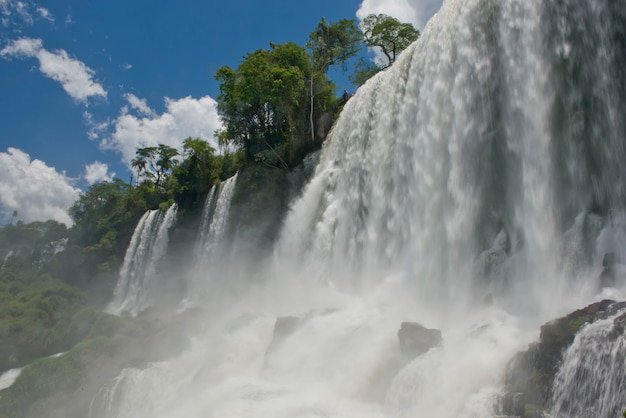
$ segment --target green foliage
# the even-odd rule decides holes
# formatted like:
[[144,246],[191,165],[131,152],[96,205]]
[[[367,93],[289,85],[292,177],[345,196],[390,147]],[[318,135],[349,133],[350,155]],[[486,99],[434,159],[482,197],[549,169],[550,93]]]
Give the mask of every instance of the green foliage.
[[310,50],[314,69],[319,72],[326,73],[330,66],[341,64],[345,69],[346,61],[356,55],[361,48],[361,33],[355,20],[351,19],[342,19],[335,23],[329,24],[323,17],[314,31],[310,33],[306,46]]
[[74,222],[70,246],[76,246],[68,253],[76,256],[66,260],[80,270],[74,273],[74,280],[70,282],[77,283],[96,273],[97,266],[113,268],[118,265],[122,258],[126,247],[138,219],[145,211],[150,203],[148,198],[154,195],[154,190],[147,186],[140,186],[131,191],[131,186],[116,178],[111,181],[94,184],[85,192],[81,193],[77,201],[69,208],[69,213]]
[[272,244],[277,237],[284,214],[287,210],[287,200],[284,192],[288,185],[288,180],[285,171],[259,164],[247,164],[240,170],[231,203],[229,225],[237,231],[230,231],[246,238],[241,240],[242,245],[250,245],[250,248],[242,249],[245,254],[262,254],[272,248]]
[[[12,386],[2,393],[0,400],[0,416],[17,417],[58,418],[70,416],[90,416],[93,401],[102,387],[110,382],[126,367],[140,367],[147,361],[157,361],[168,357],[184,348],[187,341],[182,337],[179,324],[174,324],[169,328],[154,320],[122,318],[85,309],[76,313],[71,320],[72,325],[80,327],[83,340],[60,356],[38,359],[27,366]],[[171,339],[175,344],[163,343]]]
[[173,169],[171,180],[168,186],[174,188],[174,196],[179,205],[184,206],[194,206],[201,205],[204,198],[214,183],[219,181],[222,163],[221,159],[215,155],[215,151],[207,142],[197,138],[188,138],[184,140],[183,149],[183,154],[184,160]]
[[227,137],[237,145],[243,147],[249,157],[258,152],[288,139],[290,129],[296,128],[294,119],[302,100],[305,89],[305,82],[311,75],[311,68],[305,50],[292,43],[281,45],[271,45],[271,50],[258,50],[247,55],[236,70],[226,67],[219,68],[215,78],[221,82],[218,109],[226,127],[225,132]]
[[380,71],[381,69],[372,62],[361,58],[356,62],[354,66],[354,70],[353,74],[349,75],[349,78],[352,83],[356,85],[361,85],[363,84],[374,75]]
[[157,147],[147,147],[137,149],[135,158],[131,162],[131,166],[137,169],[137,174],[138,182],[143,176],[144,180],[152,181],[157,189],[163,185],[169,172],[175,167],[177,161],[175,159],[178,155],[178,151],[174,148],[160,143]]
[[0,371],[23,365],[35,358],[53,354],[68,349],[83,336],[72,333],[68,325],[73,314],[83,304],[83,298],[79,289],[63,283],[47,274],[41,267],[33,265],[18,257],[11,257],[3,267],[0,276]]
[[310,92],[312,87],[317,98],[314,113],[324,111],[333,100],[329,81],[322,75],[314,74],[310,59],[305,49],[293,43],[271,44],[269,50],[258,50],[246,55],[237,68],[223,67],[218,70],[215,77],[220,83],[220,94],[218,98],[218,110],[225,127],[219,135],[222,141],[231,143],[245,151],[247,161],[254,161],[259,153],[273,154],[279,167],[287,168],[298,161],[292,161],[291,157],[298,154],[297,148],[302,147],[311,130],[310,117]]
[[400,53],[402,51],[418,38],[420,34],[418,30],[408,23],[402,23],[396,19],[387,15],[381,14],[371,14],[364,18],[360,25],[363,32],[363,39],[366,46],[380,48],[388,61],[382,64],[383,69],[393,64]]

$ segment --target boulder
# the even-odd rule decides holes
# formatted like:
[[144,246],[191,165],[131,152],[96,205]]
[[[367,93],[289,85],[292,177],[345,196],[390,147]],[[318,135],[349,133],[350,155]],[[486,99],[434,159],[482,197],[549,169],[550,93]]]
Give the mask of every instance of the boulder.
[[303,321],[301,318],[293,316],[287,316],[283,317],[278,317],[275,322],[273,332],[272,339],[266,351],[266,356],[270,355],[286,338],[292,334],[299,328]]
[[441,344],[442,340],[442,334],[440,330],[427,328],[415,322],[403,322],[399,331],[398,334],[401,352],[407,357],[414,358]]
[[[617,302],[610,300],[603,300],[542,325],[539,340],[529,346],[528,350],[517,354],[511,361],[507,369],[505,380],[505,394],[502,405],[504,414],[514,416],[533,418],[543,417],[545,412],[551,408],[552,392],[553,381],[565,352],[573,342],[578,331],[585,325],[600,319],[605,319],[626,306],[626,302]],[[616,320],[616,328],[626,323],[626,314]]]

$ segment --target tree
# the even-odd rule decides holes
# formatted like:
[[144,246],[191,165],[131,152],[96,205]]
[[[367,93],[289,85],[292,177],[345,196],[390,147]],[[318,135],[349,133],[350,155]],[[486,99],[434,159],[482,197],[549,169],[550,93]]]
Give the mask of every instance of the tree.
[[380,48],[385,57],[387,62],[382,63],[381,68],[386,68],[393,64],[400,53],[419,37],[420,33],[409,23],[402,23],[398,20],[387,15],[381,14],[371,14],[364,18],[360,25],[363,32],[363,41],[367,47],[376,48]]
[[362,35],[354,19],[343,19],[329,25],[323,17],[314,31],[310,33],[306,46],[310,50],[314,69],[325,74],[330,66],[341,64],[344,68],[346,61],[357,54],[362,47],[361,42]]
[[163,185],[165,179],[176,163],[175,157],[178,157],[178,151],[174,148],[160,143],[157,147],[147,147],[137,149],[135,158],[131,161],[131,166],[137,170],[137,178],[143,177],[154,181],[155,186],[158,188]]
[[215,77],[220,83],[220,94],[217,99],[218,103],[218,111],[224,123],[224,130],[219,133],[220,140],[231,142],[245,149],[247,160],[269,157],[277,159],[277,165],[285,166],[283,148],[289,142],[294,142],[307,131],[308,94],[307,83],[313,75],[311,63],[305,49],[293,43],[270,44],[271,50],[258,50],[246,55],[237,68],[221,67],[217,72]]
[[[309,37],[306,43],[307,48],[309,49],[314,73],[324,75],[321,81],[322,86],[327,82],[325,75],[331,66],[340,64],[345,72],[346,61],[355,56],[362,47],[361,39],[362,35],[354,19],[342,19],[335,23],[328,24],[323,17],[314,31],[310,33]],[[310,104],[309,109],[309,122],[311,138],[311,142],[315,143],[315,107],[316,83],[315,74],[313,74],[309,81]],[[320,78],[318,77],[318,84],[320,84]]]
[[193,138],[189,137],[183,141],[183,161],[175,167],[171,175],[175,180],[175,190],[174,195],[178,203],[181,207],[192,206],[202,203],[206,195],[213,185],[219,181],[221,169],[221,161],[215,154],[215,150],[211,147],[209,143],[199,138]]
[[147,209],[145,197],[138,192],[130,193],[128,185],[117,177],[110,182],[102,182],[94,184],[86,191],[80,194],[78,200],[69,208],[69,214],[73,221],[71,246],[77,246],[84,249],[80,254],[86,258],[83,260],[72,260],[72,262],[83,265],[89,270],[96,267],[114,270],[122,257],[136,223],[141,215]]
[[354,72],[348,77],[351,82],[356,85],[362,85],[370,78],[382,69],[377,66],[372,61],[361,58],[354,65]]

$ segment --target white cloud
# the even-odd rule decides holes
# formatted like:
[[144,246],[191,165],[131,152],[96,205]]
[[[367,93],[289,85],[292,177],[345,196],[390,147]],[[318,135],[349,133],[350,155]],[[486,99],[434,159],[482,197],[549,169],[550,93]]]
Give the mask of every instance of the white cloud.
[[3,24],[7,28],[11,22],[18,27],[24,24],[31,26],[35,23],[35,18],[40,19],[44,19],[54,23],[54,18],[51,12],[47,8],[39,6],[35,2],[28,0],[0,0],[0,11],[5,18],[12,17],[12,22],[8,19],[3,19]]
[[105,181],[110,182],[116,174],[114,172],[110,173],[108,171],[108,165],[99,161],[95,161],[95,162],[86,166],[85,169],[84,179],[88,182],[89,185],[92,185],[98,182]]
[[[188,96],[180,99],[165,98],[166,111],[162,115],[153,114],[149,116],[144,114],[138,116],[127,113],[128,109],[124,108],[114,123],[114,132],[102,141],[102,147],[106,149],[114,149],[121,153],[123,161],[127,164],[134,158],[136,149],[161,144],[169,145],[180,150],[184,139],[188,137],[196,137],[204,139],[217,149],[217,142],[214,137],[214,131],[221,127],[215,100],[208,96],[197,99]],[[145,101],[138,100],[135,104],[142,103],[149,109]],[[137,97],[131,95],[127,95],[130,104],[129,96]]]
[[396,18],[402,22],[411,23],[417,28],[421,30],[424,28],[427,22],[440,8],[444,0],[363,0],[357,12],[357,17],[362,20],[366,16],[370,14],[386,14]]
[[128,102],[131,107],[144,116],[155,117],[156,113],[147,105],[147,100],[139,98],[133,94],[128,93],[123,96]]
[[75,99],[84,103],[90,97],[98,96],[102,97],[106,97],[107,93],[101,85],[93,80],[94,71],[88,67],[82,62],[69,56],[65,50],[56,50],[51,52],[43,48],[42,39],[20,38],[9,43],[5,48],[0,51],[0,57],[7,59],[13,58],[13,57],[22,59],[29,58],[37,58],[40,64],[39,69],[46,76],[60,83],[68,94]]
[[12,57],[23,58],[35,57],[39,51],[43,50],[43,44],[41,39],[24,38],[20,38],[9,43],[5,48],[0,51],[0,56],[6,59],[8,59]]
[[9,219],[14,210],[18,210],[18,218],[26,222],[51,219],[71,225],[71,220],[66,211],[77,198],[80,190],[73,187],[71,181],[64,173],[60,173],[40,160],[32,160],[28,154],[16,148],[8,148],[6,153],[0,152],[0,218]]
[[37,7],[37,9],[36,10],[40,17],[44,19],[49,21],[54,22],[54,17],[50,12],[49,10],[43,7]]
[[9,5],[13,6],[15,9],[17,13],[22,19],[25,22],[30,25],[32,25],[33,24],[34,20],[30,12],[29,13],[29,8],[27,4],[21,1],[17,1],[15,2],[9,1]]
[[89,128],[87,135],[90,140],[97,140],[107,132],[111,124],[110,120],[106,120],[101,122],[96,121],[91,113],[86,110],[83,114],[86,123]]

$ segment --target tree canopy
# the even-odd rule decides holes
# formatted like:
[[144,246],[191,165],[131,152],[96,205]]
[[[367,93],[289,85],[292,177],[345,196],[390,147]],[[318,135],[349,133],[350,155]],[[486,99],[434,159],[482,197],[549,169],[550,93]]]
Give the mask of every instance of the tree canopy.
[[363,32],[363,41],[367,47],[380,48],[387,61],[382,64],[382,68],[386,68],[393,64],[400,53],[419,37],[420,33],[409,23],[402,23],[397,19],[387,15],[381,14],[372,14],[365,17],[361,23],[361,29]]
[[351,19],[343,19],[333,23],[328,23],[323,17],[314,31],[310,34],[305,46],[310,49],[314,70],[326,73],[329,67],[335,65],[341,65],[345,68],[346,61],[356,55],[361,48],[362,34],[358,27],[355,20]]
[[275,158],[283,163],[309,130],[309,81],[315,80],[318,108],[321,112],[332,100],[332,84],[322,75],[314,73],[311,60],[304,48],[292,43],[270,45],[269,51],[261,49],[246,55],[237,68],[221,67],[217,72],[215,77],[220,83],[220,94],[218,98],[218,110],[224,124],[224,131],[220,134],[238,146],[244,148],[248,160]]
[[160,143],[157,147],[151,147],[139,148],[136,152],[136,156],[131,162],[131,166],[137,169],[137,176],[138,180],[142,177],[154,180],[156,187],[161,186],[167,175],[177,163],[175,159],[179,153],[175,148]]

